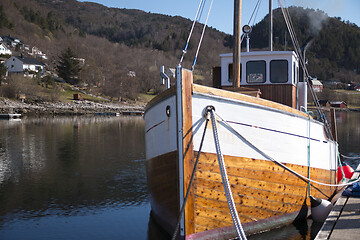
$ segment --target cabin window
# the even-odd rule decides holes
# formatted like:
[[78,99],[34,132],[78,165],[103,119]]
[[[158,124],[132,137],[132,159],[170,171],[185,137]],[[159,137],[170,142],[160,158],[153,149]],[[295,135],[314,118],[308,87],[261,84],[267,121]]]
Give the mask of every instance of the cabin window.
[[246,77],[247,83],[264,83],[266,80],[266,62],[262,60],[258,61],[248,61],[246,64]]
[[[228,67],[228,74],[229,78],[228,81],[231,82],[232,82],[233,76],[233,64],[229,64]],[[240,82],[241,80],[241,72],[242,66],[240,63]]]
[[288,61],[286,60],[272,60],[270,63],[270,82],[275,83],[284,83],[288,82]]

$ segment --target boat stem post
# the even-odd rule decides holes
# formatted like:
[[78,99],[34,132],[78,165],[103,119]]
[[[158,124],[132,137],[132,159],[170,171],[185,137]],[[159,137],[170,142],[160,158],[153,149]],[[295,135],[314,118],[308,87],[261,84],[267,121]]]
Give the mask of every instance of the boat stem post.
[[[184,177],[184,173],[183,158],[184,160],[183,151],[183,113],[182,108],[183,110],[182,101],[182,69],[181,65],[178,65],[176,71],[177,82],[176,83],[176,101],[177,107],[176,105],[177,113],[177,140],[178,154],[179,162],[178,160],[179,167],[178,165],[179,171],[179,193],[180,207],[183,203],[184,199],[184,186],[183,181]],[[184,220],[184,216],[183,216],[181,221],[180,222],[180,235],[184,237],[185,231],[184,227],[185,223]]]

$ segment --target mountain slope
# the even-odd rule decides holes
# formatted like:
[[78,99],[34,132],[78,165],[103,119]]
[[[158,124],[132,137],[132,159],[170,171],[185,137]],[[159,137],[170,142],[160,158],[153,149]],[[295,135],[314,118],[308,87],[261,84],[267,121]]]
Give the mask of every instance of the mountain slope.
[[[139,10],[108,8],[99,4],[69,0],[1,0],[0,7],[1,16],[0,21],[0,35],[6,35],[10,34],[19,38],[26,44],[38,47],[50,57],[47,63],[50,70],[54,68],[62,51],[68,47],[72,48],[78,56],[86,60],[80,78],[91,86],[101,86],[92,90],[100,90],[109,95],[117,97],[126,95],[133,96],[138,92],[145,92],[150,89],[160,90],[159,79],[159,66],[173,67],[177,65],[188,35],[192,22],[181,17],[174,17],[158,14],[151,14]],[[347,82],[352,81],[359,81],[360,65],[360,30],[356,25],[342,22],[340,19],[328,18],[325,13],[309,9],[291,8],[289,10],[301,46],[309,36],[314,36],[314,41],[307,53],[309,64],[310,73],[322,80],[337,79]],[[207,85],[211,84],[211,67],[219,64],[219,54],[231,51],[232,40],[231,36],[211,28],[207,28],[195,71],[195,77],[197,81]],[[266,48],[267,40],[267,27],[268,17],[266,17],[254,27],[251,36],[251,49],[261,49]],[[276,50],[284,50],[284,39],[286,28],[280,10],[276,9],[274,13],[274,41]],[[202,28],[200,24],[195,30],[183,66],[190,68]],[[287,50],[292,48],[287,34]],[[313,19],[317,20],[318,24],[314,24]],[[128,72],[136,72],[135,76]]]

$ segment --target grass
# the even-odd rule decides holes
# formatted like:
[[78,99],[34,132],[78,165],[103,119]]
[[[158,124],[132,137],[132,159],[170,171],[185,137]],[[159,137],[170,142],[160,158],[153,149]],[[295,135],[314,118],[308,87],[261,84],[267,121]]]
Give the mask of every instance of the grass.
[[140,93],[138,97],[138,100],[142,102],[148,103],[150,101],[155,97],[157,96],[154,94],[148,94]]

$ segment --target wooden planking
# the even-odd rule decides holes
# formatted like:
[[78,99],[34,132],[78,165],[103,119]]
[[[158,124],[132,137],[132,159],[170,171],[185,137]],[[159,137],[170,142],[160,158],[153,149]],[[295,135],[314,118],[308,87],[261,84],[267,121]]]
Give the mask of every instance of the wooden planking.
[[[184,198],[189,184],[193,169],[194,165],[194,157],[193,145],[192,138],[193,140],[193,135],[192,108],[192,90],[193,76],[191,71],[182,68],[182,103],[183,125],[183,153],[184,179]],[[191,187],[189,195],[186,203],[185,210],[185,234],[187,235],[191,234],[195,232],[194,215],[194,190],[193,186],[189,186]]]
[[178,178],[178,155],[177,151],[175,151],[147,160],[147,167],[148,189],[150,193],[151,197],[152,212],[156,219],[169,233],[172,232],[176,225],[177,219],[179,212],[179,201]]
[[[253,207],[254,206],[246,206],[242,204],[238,203],[236,203],[236,205],[237,209],[241,209],[241,216],[247,216],[251,218],[255,221],[256,221],[263,218],[268,218],[282,214],[282,212],[280,211],[272,210],[261,208],[257,206]],[[230,212],[229,211],[228,203],[225,201],[221,201],[212,199],[202,198],[201,199],[200,197],[195,199],[196,206],[211,206],[213,209],[226,212]]]
[[193,84],[193,92],[196,92],[206,94],[213,95],[226,98],[231,99],[237,100],[260,105],[273,108],[284,111],[288,112],[301,116],[308,117],[307,114],[296,109],[282,104],[270,101],[265,99],[253,97],[247,95],[241,94],[234,92],[222,90],[195,84]]
[[[303,186],[304,182],[305,181],[301,181],[291,173],[286,170],[282,172],[278,172],[264,171],[258,169],[256,170],[246,169],[227,166],[227,171],[228,175],[233,176],[241,176],[252,179],[261,179],[265,181],[270,181],[276,183],[282,183],[286,182],[288,185],[292,185]],[[219,166],[216,164],[206,164],[202,163],[198,165],[198,170],[203,170],[201,171],[220,173]],[[312,169],[312,179],[324,182],[329,182],[329,174],[326,176],[318,176],[316,171]],[[306,176],[307,176],[307,172],[298,172]]]
[[[251,158],[246,158],[242,157],[240,162],[239,157],[229,156],[224,156],[225,162],[226,162],[226,166],[230,168],[230,167],[252,171],[264,171],[281,174],[284,176],[295,176],[286,170],[282,167],[270,161],[264,160],[259,160]],[[324,169],[315,168],[311,168],[311,174],[313,179],[321,181],[325,181],[329,183],[329,171]],[[216,154],[206,153],[201,153],[201,163],[204,164],[217,165],[217,158]],[[285,165],[291,169],[305,176],[307,176],[308,169],[307,166],[286,163]],[[235,174],[238,176],[245,176],[240,174]],[[249,175],[248,173],[244,175]]]
[[[272,195],[268,195],[269,199],[264,198],[260,198],[244,195],[240,192],[236,191],[233,194],[234,201],[240,204],[245,206],[262,208],[273,211],[277,211],[285,213],[292,212],[296,211],[300,209],[302,203],[299,196],[299,204],[286,203],[285,196],[284,198],[284,202],[271,200]],[[226,196],[223,190],[219,191],[201,187],[196,187],[196,192],[195,190],[196,197],[199,197],[221,201],[227,201]],[[302,201],[306,197],[306,193],[304,190],[304,195]],[[209,209],[212,206],[208,205]],[[241,215],[241,210],[240,213]]]
[[267,85],[261,84],[263,85],[247,85],[247,87],[255,89],[260,89],[261,93],[261,98],[262,98],[279,103],[286,105],[293,108],[296,108],[296,88],[294,85],[288,84],[265,84]]
[[[297,195],[289,193],[281,193],[268,190],[263,190],[263,189],[248,187],[250,186],[236,185],[232,184],[231,189],[234,194],[250,196],[255,198],[266,199],[273,201],[283,202],[293,204],[302,204],[303,198],[303,197],[307,195],[305,190],[303,195]],[[200,187],[214,190],[219,191],[223,191],[223,187],[221,182],[214,182],[209,180],[203,179],[197,179],[197,187]]]
[[[294,179],[298,179],[299,183],[298,185],[288,185],[287,183],[283,183],[271,182],[271,178],[267,177],[272,174],[270,173],[266,174],[262,174],[258,176],[260,177],[265,175],[265,180],[261,178],[257,179],[255,178],[251,179],[246,177],[241,177],[229,175],[228,176],[230,183],[235,186],[237,185],[242,186],[265,190],[267,191],[283,193],[297,195],[303,195],[306,190],[307,185],[308,184],[299,179],[294,177]],[[208,172],[199,170],[196,174],[196,179],[207,179],[212,181],[221,183],[221,174],[213,172]],[[324,191],[328,194],[330,194],[329,188],[325,188]],[[313,188],[313,194],[315,194],[315,190]],[[303,183],[301,187],[301,182]]]
[[[226,166],[231,187],[240,218],[243,223],[250,222],[299,211],[306,199],[307,206],[310,206],[307,189],[307,183],[270,161],[224,156]],[[217,161],[215,154],[206,153],[202,153],[196,174],[195,189],[195,231],[211,230],[214,226],[222,227],[227,226],[231,226],[232,222],[227,221],[231,218],[228,208]],[[312,177],[315,177],[317,172],[321,175],[317,177],[322,182],[330,182],[331,176],[335,173],[321,169],[316,169],[312,168]],[[287,164],[296,171],[300,171],[303,175],[307,176],[307,167],[300,166],[293,164]],[[333,192],[333,188],[317,186],[322,191],[329,195]],[[312,187],[312,195],[316,197],[322,197],[324,196]]]

